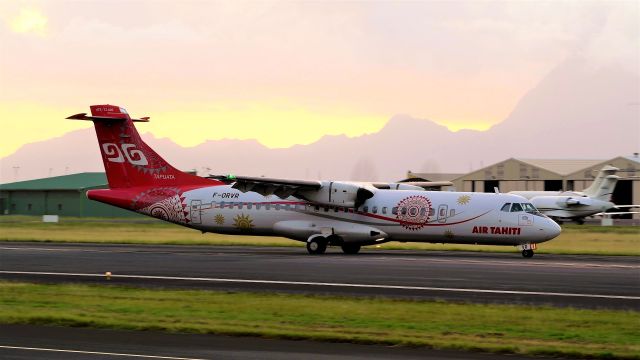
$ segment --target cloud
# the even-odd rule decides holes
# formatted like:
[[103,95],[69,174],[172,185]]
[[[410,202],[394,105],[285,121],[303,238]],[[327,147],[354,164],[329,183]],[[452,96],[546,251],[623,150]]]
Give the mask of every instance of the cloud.
[[40,10],[32,7],[29,7],[20,9],[19,13],[9,21],[9,26],[12,31],[18,33],[28,33],[42,36],[46,35],[48,19]]

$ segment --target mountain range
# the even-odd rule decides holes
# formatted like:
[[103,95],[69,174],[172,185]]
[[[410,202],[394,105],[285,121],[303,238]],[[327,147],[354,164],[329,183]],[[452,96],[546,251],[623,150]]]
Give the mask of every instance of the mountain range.
[[[468,172],[508,158],[606,159],[621,155],[629,155],[640,150],[640,75],[612,66],[596,67],[578,58],[570,58],[558,66],[523,96],[505,120],[486,131],[465,130],[454,132],[427,119],[417,119],[407,115],[395,115],[379,132],[350,138],[346,136],[324,136],[315,143],[280,149],[269,149],[254,140],[230,140],[208,141],[194,147],[184,148],[166,138],[157,138],[148,133],[143,135],[144,140],[167,160],[182,170],[196,169],[200,172],[293,178],[311,178],[378,181],[403,179],[409,169],[414,172]],[[15,167],[19,166],[18,180],[89,171],[102,171],[102,164],[93,129],[72,131],[60,137],[25,145],[12,154],[0,160],[0,183],[15,181]]]

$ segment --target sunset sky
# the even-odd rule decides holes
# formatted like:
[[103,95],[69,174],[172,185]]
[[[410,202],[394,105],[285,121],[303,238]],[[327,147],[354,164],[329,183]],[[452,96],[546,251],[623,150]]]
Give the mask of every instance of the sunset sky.
[[0,122],[0,157],[8,156],[24,144],[54,137],[91,124],[64,120],[67,115],[89,111],[89,105],[107,103],[123,106],[134,116],[151,116],[152,122],[139,127],[159,137],[168,137],[183,146],[193,146],[210,139],[256,139],[270,148],[311,143],[326,134],[359,135],[378,131],[396,113],[435,121],[452,129],[485,129],[505,119],[521,97],[568,56],[582,55],[595,65],[612,64],[638,72],[639,2],[533,2],[344,2],[134,1],[1,1],[0,6]]

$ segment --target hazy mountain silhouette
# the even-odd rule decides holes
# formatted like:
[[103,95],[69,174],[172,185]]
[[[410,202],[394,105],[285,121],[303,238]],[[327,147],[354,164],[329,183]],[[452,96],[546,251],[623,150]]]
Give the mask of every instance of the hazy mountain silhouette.
[[[566,61],[555,69],[521,99],[510,115],[501,123],[484,132],[468,131],[453,132],[429,120],[413,118],[407,115],[395,115],[380,132],[352,138],[344,136],[325,136],[311,145],[299,145],[284,149],[268,149],[254,140],[232,140],[208,141],[192,148],[182,148],[168,139],[159,139],[149,134],[142,135],[144,139],[169,161],[184,170],[211,168],[212,173],[223,174],[227,173],[295,178],[321,178],[361,180],[396,180],[404,177],[407,170],[417,171],[466,172],[511,157],[540,158],[610,158],[640,151],[640,76],[614,67],[596,67],[574,58]],[[76,172],[102,170],[102,164],[93,129],[70,132],[61,137],[25,145],[13,154],[1,160],[0,182],[14,181],[14,166],[19,166],[19,180],[48,176],[50,167],[53,175]]]

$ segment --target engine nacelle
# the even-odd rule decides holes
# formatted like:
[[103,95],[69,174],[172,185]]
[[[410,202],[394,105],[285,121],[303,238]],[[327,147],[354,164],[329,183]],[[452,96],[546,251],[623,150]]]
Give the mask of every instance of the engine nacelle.
[[365,201],[373,196],[375,192],[375,188],[368,186],[346,182],[323,182],[322,187],[318,190],[300,191],[296,194],[311,202],[322,205],[351,207],[358,207],[364,203]]
[[531,203],[537,208],[541,209],[566,208],[570,206],[587,206],[592,204],[592,199],[588,197],[564,196],[538,196],[531,199]]

